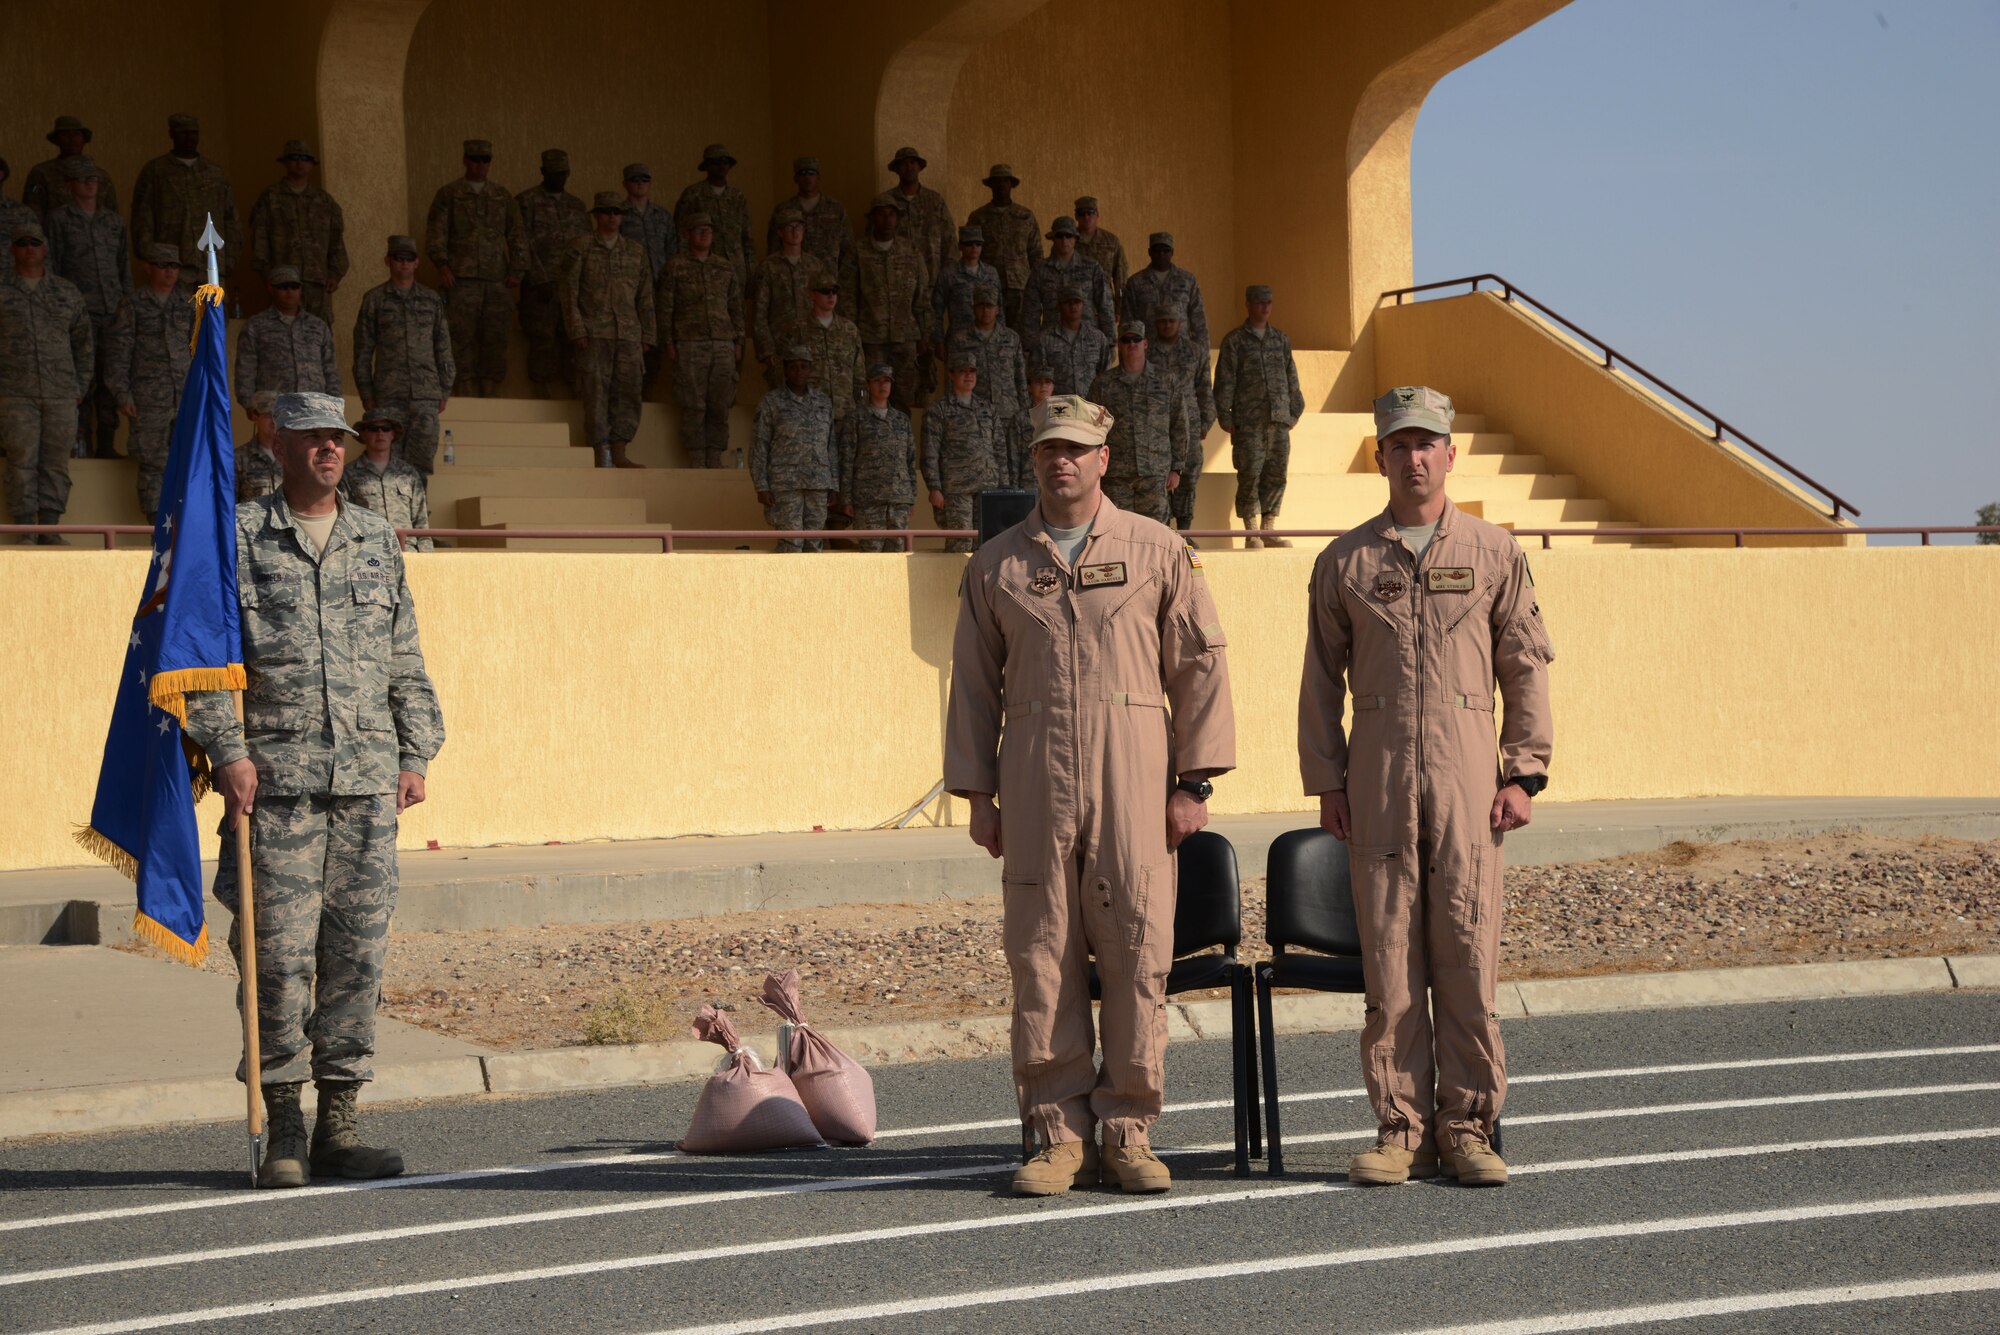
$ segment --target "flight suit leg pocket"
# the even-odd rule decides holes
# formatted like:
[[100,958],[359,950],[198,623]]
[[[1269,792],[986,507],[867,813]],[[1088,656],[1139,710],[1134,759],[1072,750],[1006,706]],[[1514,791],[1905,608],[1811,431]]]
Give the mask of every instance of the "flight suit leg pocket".
[[1475,836],[1462,851],[1460,866],[1442,868],[1453,877],[1448,899],[1453,963],[1463,967],[1478,967],[1492,964],[1497,944],[1501,851],[1497,840]]
[[1057,938],[1056,905],[1052,898],[1057,892],[1043,878],[1026,873],[1003,873],[1003,945],[1010,960],[1022,958],[1030,953],[1047,949]]

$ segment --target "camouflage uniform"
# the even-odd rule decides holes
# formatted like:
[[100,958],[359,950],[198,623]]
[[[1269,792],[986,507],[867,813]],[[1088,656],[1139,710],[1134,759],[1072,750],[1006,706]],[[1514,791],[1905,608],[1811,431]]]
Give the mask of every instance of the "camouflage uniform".
[[824,326],[810,312],[800,321],[778,332],[779,348],[802,345],[811,349],[813,356],[811,386],[830,396],[836,426],[867,400],[865,359],[859,333],[853,322],[836,312]]
[[115,315],[102,359],[102,378],[117,407],[135,409],[127,450],[137,462],[137,486],[140,508],[150,519],[158,510],[160,492],[180,396],[190,362],[194,320],[193,306],[174,289],[162,296],[143,285],[128,292]]
[[[648,257],[650,282],[657,288],[658,279],[668,262],[679,250],[678,230],[671,211],[648,199],[643,208],[636,207],[628,197],[624,216],[620,226],[620,234],[641,243]],[[658,345],[644,354],[644,385],[650,387],[657,379],[661,357]],[[633,164],[627,168],[628,176],[634,167],[643,169],[645,164]],[[650,171],[645,174],[650,181]]]
[[394,406],[402,412],[403,428],[396,447],[401,457],[427,476],[432,472],[439,442],[438,416],[441,401],[449,397],[456,374],[446,303],[438,291],[418,283],[401,290],[390,280],[365,293],[354,327],[352,368],[356,393],[368,407]]
[[514,196],[522,220],[529,263],[517,299],[520,321],[527,341],[527,375],[539,391],[558,382],[565,384],[573,396],[581,394],[582,376],[564,336],[566,317],[558,287],[569,246],[576,238],[588,236],[592,230],[589,213],[581,199],[565,190],[553,194],[538,184]]
[[898,236],[905,238],[923,257],[928,275],[933,278],[956,258],[957,226],[945,197],[936,190],[920,185],[916,197],[905,195],[898,184],[886,192],[899,211]]
[[[30,219],[46,223],[48,215],[72,198],[67,186],[66,164],[73,159],[60,156],[37,163],[29,172],[23,184],[20,207],[29,213]],[[117,192],[108,175],[103,175],[98,198],[99,206],[119,213]],[[5,228],[11,225],[11,221],[5,219],[6,202],[0,198],[0,235],[6,235]],[[218,231],[222,223],[218,217]],[[74,155],[87,158],[88,154]]]
[[5,195],[4,191],[0,191],[0,237],[10,237],[14,226],[18,223],[39,221],[37,214],[29,208]]
[[[424,666],[400,545],[386,520],[343,502],[324,552],[315,556],[280,492],[237,508],[237,572],[247,686],[240,724],[227,692],[190,692],[186,733],[217,767],[248,758],[257,766],[258,788],[251,818],[258,946],[257,977],[263,1084],[370,1080],[388,925],[396,895],[397,771],[423,774],[445,738],[441,714]],[[234,914],[239,900],[234,839],[225,838],[213,893]],[[240,953],[237,926],[231,926],[231,950]]]
[[109,341],[112,325],[129,283],[130,266],[125,221],[103,206],[87,212],[72,201],[52,211],[46,227],[50,270],[71,281],[83,295],[99,353],[97,377],[80,414],[80,437],[97,457],[114,457],[114,440],[119,421],[118,404],[104,382],[106,359],[102,354]]
[[283,481],[282,466],[274,454],[253,434],[251,438],[237,445],[234,452],[235,468],[235,495],[239,503],[255,500],[281,490]]
[[[392,529],[423,529],[431,527],[425,476],[392,453],[380,467],[364,452],[356,452],[347,464],[341,483],[343,495],[352,504],[381,516]],[[405,539],[406,550],[431,551],[435,546],[428,536]]]
[[1165,271],[1157,271],[1148,266],[1132,274],[1125,285],[1120,321],[1136,321],[1145,325],[1150,335],[1159,307],[1180,306],[1185,313],[1183,334],[1203,348],[1210,347],[1209,332],[1198,282],[1189,271],[1171,264]]
[[[814,283],[838,279],[838,273],[819,257],[807,251],[794,261],[776,250],[756,265],[750,290],[751,321],[754,354],[759,360],[777,357],[787,345],[782,340],[782,332],[794,324],[810,320],[812,311],[811,293]],[[781,363],[774,361],[767,371],[767,382],[773,389],[783,383]]]
[[908,412],[917,401],[921,377],[928,369],[921,366],[921,347],[932,327],[929,291],[929,269],[915,245],[899,234],[885,248],[868,234],[853,248],[841,277],[843,309],[849,312],[861,336],[867,363],[886,363],[895,367],[893,403]]
[[[927,489],[943,493],[946,507],[938,517],[940,528],[967,529],[975,527],[976,493],[1001,485],[1005,426],[996,419],[990,405],[975,394],[963,403],[951,392],[933,401],[925,411],[922,428],[922,473]],[[974,548],[972,539],[948,539],[946,551],[969,552]]]
[[307,392],[339,395],[343,392],[331,330],[323,320],[302,310],[294,317],[287,318],[273,305],[245,322],[238,337],[236,373],[232,387],[239,402],[262,389],[284,393]]
[[1051,257],[1040,260],[1031,273],[1021,300],[1019,329],[1025,338],[1031,338],[1060,324],[1058,295],[1064,288],[1075,289],[1085,297],[1085,323],[1096,327],[1108,341],[1115,339],[1115,311],[1110,282],[1103,269],[1079,250],[1061,261]]
[[681,411],[681,440],[691,465],[722,468],[729,446],[729,414],[736,397],[739,372],[739,346],[745,334],[742,291],[736,267],[728,257],[713,250],[704,260],[685,253],[671,260],[659,283],[656,305],[659,337],[675,346],[674,392]]
[[1022,329],[1022,297],[1034,267],[1043,257],[1041,227],[1034,213],[1019,203],[1000,205],[989,202],[974,211],[967,220],[967,225],[979,228],[985,238],[984,259],[1000,273],[1006,323],[1011,328]]
[[754,250],[747,197],[734,185],[726,184],[718,192],[705,179],[689,184],[681,193],[673,210],[677,225],[685,230],[690,215],[706,214],[714,229],[713,253],[727,258],[734,268],[739,288],[747,286]]
[[1087,320],[1074,333],[1058,325],[1042,332],[1034,347],[1034,365],[1049,367],[1054,375],[1054,395],[1087,395],[1096,376],[1106,368],[1111,359],[1111,342]]
[[134,189],[130,230],[135,254],[143,258],[147,247],[158,242],[175,246],[181,261],[179,285],[187,294],[206,281],[206,255],[195,246],[211,213],[224,246],[220,259],[225,278],[235,257],[241,255],[241,227],[228,177],[217,163],[198,155],[190,167],[170,153],[153,159],[142,168]]
[[1164,371],[1149,364],[1135,376],[1116,366],[1098,375],[1087,397],[1112,412],[1115,420],[1107,441],[1111,452],[1103,483],[1104,493],[1121,509],[1132,510],[1164,524],[1172,523],[1166,486],[1168,473],[1185,470],[1191,444],[1185,394]]
[[766,255],[777,255],[780,251],[779,218],[788,208],[798,210],[805,224],[804,252],[819,259],[831,273],[837,274],[851,245],[851,230],[846,211],[838,202],[823,194],[811,201],[797,194],[775,207],[767,227]]
[[15,523],[56,522],[66,508],[71,485],[69,462],[76,439],[79,406],[95,376],[95,345],[85,298],[71,282],[48,271],[32,289],[12,270],[0,274],[0,450],[6,455],[8,504]]
[[505,187],[488,179],[481,188],[463,177],[439,188],[428,210],[424,250],[434,266],[451,269],[454,281],[445,296],[455,367],[463,380],[493,387],[505,379],[510,302],[505,284],[526,274],[529,261],[527,238],[518,205]]
[[[916,498],[914,437],[909,415],[890,404],[879,410],[865,403],[847,415],[837,431],[840,481],[839,492],[856,507],[854,526],[859,529],[898,530],[907,528],[910,510]],[[899,544],[891,539],[858,540],[863,550],[899,551]]]
[[569,241],[558,286],[563,329],[569,339],[588,339],[588,347],[577,354],[582,370],[588,440],[593,447],[626,445],[637,435],[641,412],[644,348],[658,342],[649,258],[640,244],[619,234],[608,245],[593,233]]
[[948,351],[948,364],[968,357],[976,363],[978,375],[973,394],[991,407],[995,423],[998,485],[1012,486],[1021,473],[1021,461],[1016,452],[1019,422],[1025,417],[1027,398],[1026,365],[1019,338],[1012,330],[996,326],[993,330],[965,329],[954,335]]
[[[1130,276],[1125,250],[1118,236],[1101,225],[1090,235],[1079,234],[1077,253],[1088,257],[1097,263],[1107,276],[1114,299],[1119,298]],[[1086,200],[1092,209],[1097,204],[1094,198],[1087,197],[1078,199],[1075,206],[1079,213],[1085,210]],[[1120,320],[1126,318],[1120,310],[1115,317]]]
[[1196,490],[1204,460],[1203,439],[1217,418],[1212,394],[1208,351],[1183,333],[1170,342],[1156,340],[1148,343],[1148,369],[1157,368],[1179,387],[1185,397],[1190,447],[1183,461],[1179,488],[1168,495],[1170,511],[1181,529],[1192,526]]
[[304,309],[330,325],[332,315],[328,283],[338,284],[348,272],[349,259],[344,242],[344,219],[340,206],[326,191],[311,183],[296,191],[283,179],[263,190],[250,215],[252,265],[259,277],[267,277],[273,267],[290,266],[299,271]]
[[1224,336],[1215,367],[1214,400],[1218,423],[1231,435],[1233,465],[1237,474],[1235,513],[1248,521],[1260,514],[1274,518],[1281,509],[1288,473],[1290,431],[1305,409],[1290,339],[1273,325],[1260,336],[1245,323]]
[[[831,400],[823,391],[809,387],[802,396],[783,386],[763,396],[757,411],[749,467],[754,491],[771,493],[774,502],[766,509],[766,519],[775,530],[823,530],[826,526],[828,493],[839,485],[833,441],[834,420]],[[822,551],[822,539],[788,540],[778,542],[777,552]]]
[[[998,271],[983,260],[973,268],[967,268],[961,258],[955,257],[938,273],[934,286],[932,301],[934,316],[932,340],[940,349],[947,348],[951,337],[960,329],[974,325],[973,297],[979,287],[991,287],[997,290],[1001,287]],[[1007,324],[1004,309],[1000,316],[1000,324]]]

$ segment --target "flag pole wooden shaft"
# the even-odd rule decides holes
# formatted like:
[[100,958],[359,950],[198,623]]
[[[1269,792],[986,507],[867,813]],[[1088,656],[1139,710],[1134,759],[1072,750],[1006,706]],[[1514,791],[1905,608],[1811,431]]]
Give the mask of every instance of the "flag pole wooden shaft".
[[[244,1032],[244,1059],[251,1180],[255,1186],[264,1132],[261,1092],[261,1053],[258,1015],[257,958],[250,820],[248,813],[240,814],[235,830],[238,901],[237,922],[240,946],[239,960],[241,1008]],[[240,725],[244,718],[243,691],[231,692],[236,719]]]

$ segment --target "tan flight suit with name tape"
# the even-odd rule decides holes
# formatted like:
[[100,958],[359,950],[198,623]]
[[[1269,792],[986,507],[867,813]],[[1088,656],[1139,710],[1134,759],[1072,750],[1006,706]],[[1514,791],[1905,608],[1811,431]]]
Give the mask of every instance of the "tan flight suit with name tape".
[[[1299,753],[1307,795],[1345,790],[1351,810],[1349,855],[1366,982],[1366,1018],[1361,1040],[1365,1082],[1382,1137],[1415,1151],[1442,1150],[1475,1136],[1489,1141],[1506,1094],[1504,1047],[1494,1013],[1502,899],[1502,836],[1492,828],[1491,812],[1502,778],[1546,774],[1553,742],[1547,667],[1554,657],[1524,554],[1513,535],[1446,502],[1431,545],[1417,561],[1388,511],[1327,546],[1313,568],[1299,719]],[[1494,715],[1496,679],[1505,708],[1496,748]],[[1342,705],[1351,694],[1354,716],[1343,733]]]
[[[954,794],[996,793],[1001,813],[1005,944],[1014,986],[1012,1060],[1023,1125],[1042,1145],[1094,1139],[1094,1124],[1103,1123],[1105,1144],[1144,1143],[1163,1106],[1166,977],[1171,964],[1177,866],[1166,845],[1166,801],[1177,773],[1230,770],[1235,765],[1235,732],[1223,632],[1196,553],[1168,528],[1119,509],[1106,499],[1072,567],[1062,561],[1039,512],[978,549],[966,571],[955,637],[944,782]],[[1094,953],[1102,984],[1102,1072],[1094,1069],[1088,962]]]

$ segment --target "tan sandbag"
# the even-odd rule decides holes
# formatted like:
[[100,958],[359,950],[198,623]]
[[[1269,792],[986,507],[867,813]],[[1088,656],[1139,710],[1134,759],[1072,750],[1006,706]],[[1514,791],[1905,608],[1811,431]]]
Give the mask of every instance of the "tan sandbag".
[[799,982],[796,968],[766,977],[760,1000],[790,1025],[788,1045],[780,1050],[780,1059],[821,1136],[834,1144],[867,1145],[876,1137],[877,1115],[872,1079],[866,1069],[811,1027],[802,1016],[798,1001]]
[[710,1005],[702,1006],[692,1026],[695,1037],[722,1045],[729,1053],[722,1066],[709,1079],[697,1103],[688,1131],[677,1147],[686,1153],[731,1153],[820,1146],[824,1143],[791,1078],[781,1071],[765,1069],[752,1050],[742,1044],[728,1017]]

